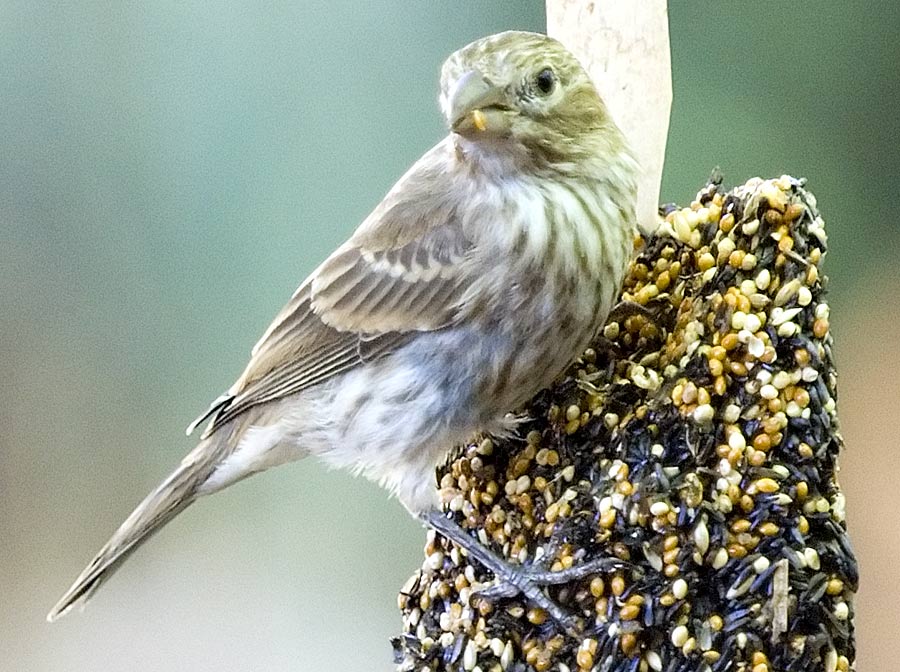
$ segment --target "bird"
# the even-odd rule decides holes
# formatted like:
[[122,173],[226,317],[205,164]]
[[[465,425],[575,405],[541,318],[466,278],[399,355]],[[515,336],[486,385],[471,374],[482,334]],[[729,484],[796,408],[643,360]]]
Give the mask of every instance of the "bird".
[[142,543],[195,501],[272,467],[309,456],[372,479],[388,489],[413,515],[463,548],[498,577],[497,592],[522,593],[561,621],[569,618],[543,593],[542,586],[584,574],[591,566],[551,575],[537,568],[513,567],[467,533],[439,507],[435,470],[452,448],[482,433],[509,431],[516,421],[510,414],[557,378],[588,346],[616,302],[634,248],[638,165],[585,68],[559,41],[539,33],[508,31],[480,38],[451,54],[441,68],[439,102],[449,132],[406,172],[352,234],[305,279],[256,344],[241,376],[188,428],[188,434],[207,423],[194,450],[134,509],[47,616],[51,622],[88,599]]

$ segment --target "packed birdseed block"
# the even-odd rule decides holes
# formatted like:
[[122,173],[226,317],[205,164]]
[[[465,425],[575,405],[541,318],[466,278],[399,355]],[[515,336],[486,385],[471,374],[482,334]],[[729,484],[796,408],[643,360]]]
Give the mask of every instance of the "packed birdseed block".
[[771,180],[754,179],[726,194],[715,182],[703,189],[689,208],[669,209],[661,229],[639,245],[617,309],[596,342],[553,387],[539,394],[523,412],[530,418],[512,438],[485,437],[466,447],[438,475],[443,506],[467,531],[512,564],[533,565],[557,571],[591,559],[608,558],[605,570],[573,583],[546,588],[548,595],[580,620],[581,634],[569,635],[548,614],[519,597],[487,600],[477,594],[495,583],[493,575],[440,536],[429,532],[423,565],[401,590],[403,633],[393,641],[398,669],[406,671],[627,671],[848,672],[854,662],[853,597],[859,574],[847,537],[837,461],[841,446],[835,407],[835,377],[821,267],[827,238],[813,198],[800,181],[786,176]]

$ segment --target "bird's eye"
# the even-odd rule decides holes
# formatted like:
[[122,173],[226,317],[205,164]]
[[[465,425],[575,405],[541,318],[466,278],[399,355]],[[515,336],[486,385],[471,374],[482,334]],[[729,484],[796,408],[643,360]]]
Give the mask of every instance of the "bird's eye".
[[545,95],[549,94],[553,89],[556,82],[556,77],[553,71],[549,68],[545,68],[538,73],[535,79],[535,85],[540,92]]

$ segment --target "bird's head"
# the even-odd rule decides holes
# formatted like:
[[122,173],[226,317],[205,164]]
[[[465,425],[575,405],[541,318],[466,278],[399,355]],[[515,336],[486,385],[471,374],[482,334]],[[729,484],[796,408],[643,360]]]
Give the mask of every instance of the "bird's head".
[[535,158],[557,163],[578,161],[583,154],[597,151],[595,140],[607,136],[611,128],[618,135],[604,104],[590,78],[576,58],[555,39],[536,33],[509,31],[479,39],[452,54],[442,66],[440,102],[449,129],[477,146],[523,150]]

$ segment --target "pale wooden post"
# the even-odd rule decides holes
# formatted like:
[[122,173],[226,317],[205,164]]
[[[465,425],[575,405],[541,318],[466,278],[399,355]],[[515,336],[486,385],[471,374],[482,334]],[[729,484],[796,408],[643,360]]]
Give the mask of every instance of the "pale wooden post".
[[638,196],[638,219],[643,232],[650,233],[659,222],[657,212],[672,98],[672,88],[667,6],[666,0],[630,0],[626,2],[607,0],[547,0],[547,29],[549,35],[558,39],[570,49],[586,67],[607,104],[615,121],[626,135],[643,169]]

